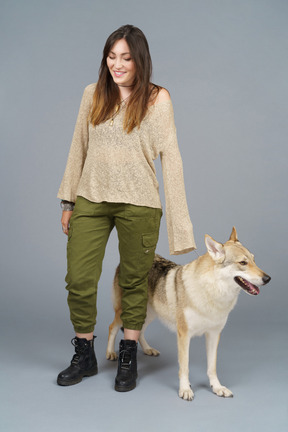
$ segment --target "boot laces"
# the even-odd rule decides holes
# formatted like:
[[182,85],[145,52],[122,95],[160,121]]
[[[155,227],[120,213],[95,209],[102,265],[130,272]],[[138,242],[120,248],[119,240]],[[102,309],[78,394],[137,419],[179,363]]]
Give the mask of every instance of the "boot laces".
[[128,349],[124,349],[120,351],[119,354],[120,365],[121,369],[129,369],[131,364],[131,351]]
[[80,359],[80,355],[84,353],[88,346],[88,343],[85,343],[81,346],[79,346],[78,340],[76,337],[71,340],[72,345],[76,348],[75,349],[76,354],[74,354],[72,359],[71,364],[76,365],[78,365]]

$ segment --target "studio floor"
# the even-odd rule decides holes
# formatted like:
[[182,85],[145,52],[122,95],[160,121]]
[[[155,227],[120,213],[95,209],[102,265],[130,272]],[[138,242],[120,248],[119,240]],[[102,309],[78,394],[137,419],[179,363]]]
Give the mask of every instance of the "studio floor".
[[147,331],[147,338],[153,346],[162,352],[156,359],[145,356],[139,348],[138,363],[139,377],[135,391],[126,393],[114,392],[113,385],[117,363],[105,360],[105,353],[107,334],[100,329],[96,342],[96,349],[99,366],[99,375],[84,379],[80,384],[69,387],[59,387],[56,383],[57,373],[68,365],[74,351],[68,337],[64,339],[63,334],[55,336],[44,330],[41,337],[26,337],[22,332],[11,334],[2,345],[1,362],[1,430],[7,432],[50,432],[54,431],[71,432],[82,430],[102,432],[119,431],[124,432],[191,430],[195,432],[206,431],[285,432],[288,428],[287,365],[288,352],[286,328],[279,325],[235,324],[227,325],[223,332],[218,351],[218,374],[221,382],[233,391],[234,397],[230,399],[219,398],[210,391],[206,374],[205,342],[203,338],[192,339],[190,349],[190,381],[195,394],[193,402],[182,401],[178,396],[178,371],[175,335],[158,323],[153,323]]

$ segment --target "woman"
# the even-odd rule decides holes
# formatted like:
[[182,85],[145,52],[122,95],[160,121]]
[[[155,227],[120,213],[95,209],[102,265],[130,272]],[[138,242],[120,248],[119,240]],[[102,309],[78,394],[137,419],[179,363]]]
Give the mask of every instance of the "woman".
[[94,328],[96,321],[96,303],[97,285],[100,277],[105,248],[111,230],[116,226],[119,240],[120,266],[119,282],[123,292],[121,316],[124,328],[124,339],[120,342],[118,368],[115,384],[116,391],[128,391],[135,388],[137,375],[137,341],[146,316],[148,273],[153,261],[162,213],[155,170],[153,162],[160,153],[164,180],[168,234],[171,254],[179,254],[191,251],[195,248],[192,225],[189,217],[185,194],[181,158],[178,148],[171,101],[168,91],[150,82],[152,66],[147,40],[141,30],[131,25],[124,25],[111,34],[105,44],[98,83],[86,86],[82,99],[66,168],[58,195],[63,211],[61,220],[63,232],[68,235],[67,254],[68,269],[66,279],[71,320],[77,336],[72,340],[76,352],[69,367],[60,373],[57,380],[59,385],[71,385],[80,382],[84,376],[94,376],[98,371],[94,348]]

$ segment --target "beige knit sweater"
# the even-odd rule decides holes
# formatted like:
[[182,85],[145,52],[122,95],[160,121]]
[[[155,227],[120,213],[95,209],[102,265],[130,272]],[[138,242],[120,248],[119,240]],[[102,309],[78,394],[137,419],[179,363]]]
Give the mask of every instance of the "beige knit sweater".
[[124,106],[115,117],[113,123],[109,120],[95,127],[87,123],[87,119],[91,106],[95,84],[91,84],[85,88],[77,120],[64,176],[57,197],[63,200],[75,202],[77,195],[81,196],[93,202],[118,202],[157,208],[161,208],[157,178],[153,161],[160,155],[161,159],[163,175],[166,206],[166,217],[170,254],[182,254],[195,249],[193,230],[188,211],[183,176],[182,162],[178,147],[174,119],[173,109],[171,101],[161,102],[150,107],[147,114],[141,124],[140,128],[135,127],[129,135],[123,129]]

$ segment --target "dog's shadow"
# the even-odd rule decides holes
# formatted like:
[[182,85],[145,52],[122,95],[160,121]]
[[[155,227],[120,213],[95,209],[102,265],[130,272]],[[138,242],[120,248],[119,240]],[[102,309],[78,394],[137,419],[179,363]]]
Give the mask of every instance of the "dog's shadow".
[[138,357],[138,366],[140,373],[152,375],[161,373],[170,369],[174,371],[175,370],[177,375],[178,366],[177,363],[177,358],[172,358],[172,356],[164,355],[163,353],[158,356],[149,356],[144,353],[140,351]]
[[[178,372],[178,368],[177,356],[173,355],[172,357],[171,353],[164,355],[162,352],[158,357],[152,356],[146,356],[143,352],[139,353],[138,357],[139,371],[139,375],[141,379],[145,379],[145,377],[149,377],[153,376],[153,381],[157,380],[156,381],[167,388],[173,390],[178,394],[179,389]],[[194,376],[195,380],[191,376],[192,380],[192,385],[193,391],[197,392],[203,390],[211,393],[211,389],[205,375],[199,377],[199,373],[196,373],[198,377]],[[205,384],[205,380],[207,381]]]

